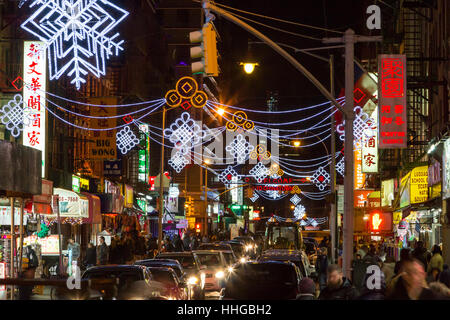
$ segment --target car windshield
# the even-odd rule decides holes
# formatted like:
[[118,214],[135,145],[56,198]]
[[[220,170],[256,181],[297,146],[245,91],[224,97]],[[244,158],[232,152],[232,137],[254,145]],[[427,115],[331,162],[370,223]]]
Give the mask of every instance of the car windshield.
[[225,245],[209,244],[201,244],[198,249],[201,250],[229,250],[229,247]]
[[167,271],[161,270],[150,269],[150,271],[152,275],[154,280],[160,282],[171,285],[175,285],[175,281],[171,273]]
[[227,282],[225,292],[225,297],[235,299],[269,299],[273,300],[280,299],[295,299],[297,280],[297,275],[293,266],[282,264],[274,264],[264,263],[262,264],[243,264],[238,266],[233,272]]
[[179,261],[180,264],[182,265],[183,269],[196,269],[197,267],[194,259],[193,256],[164,256],[164,259],[173,259]]
[[233,254],[228,252],[223,252],[224,257],[227,264],[230,265],[234,263],[235,262],[234,259]]
[[298,235],[297,234],[297,228],[292,226],[274,226],[268,230],[268,235],[267,239],[269,248],[280,249],[298,249],[297,246]]
[[126,270],[128,271],[116,270],[105,270],[91,271],[87,270],[83,276],[83,279],[113,279],[118,278],[119,282],[118,286],[119,290],[132,283],[138,281],[143,280],[138,270],[132,271]]
[[243,254],[244,250],[242,245],[235,243],[230,243],[231,246],[234,253],[239,256]]
[[219,254],[215,253],[206,253],[204,254],[198,254],[199,260],[200,260],[200,264],[208,267],[215,266],[221,266],[221,264]]

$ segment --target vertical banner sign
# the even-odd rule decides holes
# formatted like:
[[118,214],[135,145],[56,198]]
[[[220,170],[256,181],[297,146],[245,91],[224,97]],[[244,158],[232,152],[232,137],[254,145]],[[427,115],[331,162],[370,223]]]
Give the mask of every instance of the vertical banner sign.
[[362,171],[362,149],[361,147],[354,149],[354,189],[356,190],[360,189],[364,189],[365,183],[365,175]]
[[379,55],[379,89],[378,93],[379,99],[379,148],[385,149],[394,148],[407,148],[407,124],[406,101],[406,55]]
[[413,204],[425,202],[428,200],[428,166],[421,166],[415,168],[411,171],[411,175],[410,198],[410,203]]
[[443,156],[442,163],[443,161],[442,178],[442,199],[446,199],[450,198],[450,139],[446,139],[444,143]]
[[[370,125],[371,130],[370,131],[371,135],[368,138],[362,145],[362,172],[367,173],[378,173],[378,135],[377,131],[378,117],[378,109],[376,108],[373,112],[371,116]],[[369,130],[366,131],[369,132]]]
[[146,183],[148,179],[149,164],[148,166],[149,160],[149,139],[147,135],[149,134],[149,130],[148,125],[143,124],[138,126],[141,133],[140,140],[141,146],[144,149],[140,149],[138,155],[139,153],[138,181]]
[[[93,160],[112,160],[117,158],[116,143],[116,129],[112,130],[103,130],[90,132],[90,137],[94,142],[90,144],[89,154],[89,158]],[[92,122],[92,128],[99,129],[107,129],[117,126],[116,118],[110,118],[116,115],[116,108],[112,108],[107,106],[117,104],[117,98],[89,98],[89,103],[100,106],[92,106],[90,109],[90,115],[101,118],[94,118]]]
[[23,74],[24,86],[23,91],[24,117],[28,117],[30,121],[23,125],[23,145],[37,149],[42,152],[42,177],[45,177],[46,145],[46,111],[44,105],[45,101],[46,81],[46,50],[44,49],[44,43],[39,41],[24,41],[24,57]]

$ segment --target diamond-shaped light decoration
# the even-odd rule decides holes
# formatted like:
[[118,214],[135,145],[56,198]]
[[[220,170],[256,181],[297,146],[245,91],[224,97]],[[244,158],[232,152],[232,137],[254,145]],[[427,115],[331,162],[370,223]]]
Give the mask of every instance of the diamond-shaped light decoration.
[[312,183],[313,183],[322,191],[324,190],[326,186],[330,183],[330,176],[328,172],[322,167],[319,167],[314,173],[312,177]]
[[19,137],[23,130],[24,124],[27,125],[31,122],[35,115],[32,113],[30,108],[23,108],[23,100],[22,95],[16,94],[13,99],[8,102],[8,104],[4,105],[0,111],[0,122],[3,123],[15,138]]
[[180,173],[183,169],[189,162],[189,161],[181,152],[177,151],[171,158],[168,162],[171,167],[178,173]]
[[294,215],[296,219],[302,219],[304,217],[305,213],[305,207],[302,205],[300,204],[296,206],[294,210]]
[[269,173],[269,169],[264,166],[261,162],[258,162],[249,172],[252,177],[253,177],[260,183],[267,177]]
[[226,147],[226,151],[230,153],[237,161],[237,163],[242,164],[246,161],[249,156],[250,152],[252,152],[254,148],[254,146],[249,143],[244,137],[243,135],[239,134],[238,134],[231,143],[227,146]]
[[218,176],[219,181],[220,181],[224,184],[226,188],[229,188],[233,181],[233,178],[238,177],[239,177],[237,172],[234,170],[232,166],[228,166],[226,169],[221,172]]
[[336,165],[336,171],[342,176],[344,176],[345,170],[345,162],[343,156],[338,162]]
[[293,206],[297,206],[297,205],[301,200],[301,198],[296,194],[295,193],[293,197],[291,197],[290,201],[295,205]]
[[252,202],[255,202],[258,198],[259,200],[259,195],[256,193],[254,193],[253,197],[249,198]]
[[135,146],[139,144],[140,140],[138,139],[130,128],[129,126],[126,126],[116,134],[116,140],[117,146],[121,152],[122,154],[126,154],[129,151]]

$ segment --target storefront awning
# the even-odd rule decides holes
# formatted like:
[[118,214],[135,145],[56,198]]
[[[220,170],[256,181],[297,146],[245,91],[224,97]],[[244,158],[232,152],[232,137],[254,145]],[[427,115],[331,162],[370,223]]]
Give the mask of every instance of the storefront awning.
[[[58,200],[59,211],[60,217],[81,218],[89,218],[89,201],[87,197],[83,195],[69,190],[58,188],[54,188],[54,195],[58,196],[59,202]],[[56,213],[52,213],[52,217],[56,217]]]

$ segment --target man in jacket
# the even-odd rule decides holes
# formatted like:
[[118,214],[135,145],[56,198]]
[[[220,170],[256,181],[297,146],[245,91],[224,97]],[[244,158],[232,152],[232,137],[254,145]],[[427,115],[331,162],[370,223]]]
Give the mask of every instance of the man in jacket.
[[98,245],[97,250],[97,265],[106,265],[108,260],[108,247],[105,242],[105,239],[102,235],[100,238],[100,245]]
[[327,281],[328,258],[327,253],[327,248],[325,247],[320,247],[320,252],[317,258],[316,262],[316,266],[315,266],[317,274],[319,281],[320,290],[322,290],[326,287]]
[[67,250],[72,252],[72,261],[77,261],[78,263],[78,259],[80,255],[80,245],[72,238],[70,238],[69,241],[68,245]]
[[327,272],[327,285],[321,292],[319,296],[319,300],[352,300],[356,298],[357,294],[356,290],[348,279],[343,276],[342,269],[337,265],[333,264],[329,266]]
[[91,243],[89,243],[86,252],[86,256],[84,262],[84,266],[85,264],[86,268],[91,268],[89,267],[95,266],[97,260],[96,251],[96,250],[93,244]]
[[423,264],[425,270],[427,270],[428,263],[431,258],[431,254],[424,246],[424,245],[423,241],[417,241],[415,249],[412,252],[412,256]]

